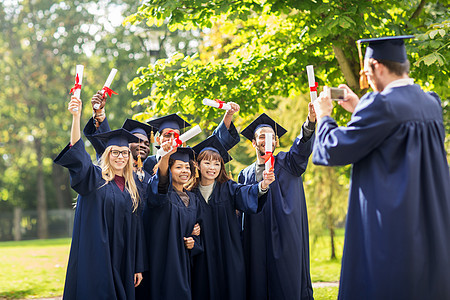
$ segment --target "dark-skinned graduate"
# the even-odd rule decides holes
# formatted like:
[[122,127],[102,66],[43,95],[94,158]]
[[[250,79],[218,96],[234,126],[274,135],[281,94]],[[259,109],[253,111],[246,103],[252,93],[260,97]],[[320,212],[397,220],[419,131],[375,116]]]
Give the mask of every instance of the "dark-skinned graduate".
[[135,286],[139,285],[145,268],[144,259],[144,249],[138,234],[143,230],[138,209],[141,200],[135,182],[132,169],[133,160],[128,146],[130,142],[136,142],[137,138],[126,130],[122,129],[105,133],[99,136],[106,144],[106,149],[101,158],[99,167],[93,164],[81,138],[80,121],[82,106],[81,100],[73,96],[68,107],[73,116],[70,144],[58,155],[54,162],[69,169],[72,188],[79,194],[76,207],[71,246],[64,290],[63,299],[135,299]]
[[266,134],[272,134],[273,153],[277,145],[278,138],[285,134],[286,130],[267,115],[263,113],[240,133],[251,141],[256,153],[257,161],[240,172],[238,182],[244,184],[251,184],[261,181],[266,159],[274,159],[274,166],[275,180],[270,186],[265,204],[260,212],[256,214],[243,214],[243,243],[247,282],[247,299],[313,299],[313,292],[310,276],[309,241],[308,223],[304,190],[301,176],[306,170],[314,139],[315,121],[315,114],[313,104],[309,103],[307,120],[301,127],[300,133],[287,152],[280,152],[272,157],[267,157],[265,149],[265,142]]
[[[368,43],[365,54],[363,71],[373,91],[366,94],[360,99],[345,85],[338,86],[348,90],[346,101],[337,102],[353,115],[347,126],[339,127],[331,116],[332,102],[325,93],[321,93],[315,104],[319,122],[313,157],[313,163],[327,166],[352,164],[351,184],[345,234],[345,240],[341,271],[339,299],[408,299],[450,299],[450,177],[444,142],[445,136],[440,98],[434,92],[426,92],[409,77],[409,67],[404,40],[414,36],[399,36],[360,40],[358,44]],[[361,84],[368,83],[362,77]]]
[[192,299],[190,282],[191,274],[191,257],[202,251],[200,240],[193,236],[193,229],[199,218],[199,200],[197,196],[184,188],[194,175],[193,150],[189,147],[171,147],[173,140],[162,143],[161,148],[168,153],[162,156],[157,165],[157,169],[148,186],[148,197],[146,201],[146,211],[150,225],[146,229],[148,247],[147,250],[149,261],[148,298],[153,300]]
[[[177,137],[181,134],[181,130],[191,125],[176,114],[171,114],[166,116],[165,116],[148,121],[148,124],[154,128],[157,132],[155,140],[158,148],[163,143],[169,140]],[[240,141],[239,134],[232,121],[233,115],[240,110],[239,105],[233,102],[227,102],[231,107],[231,109],[225,112],[223,119],[213,132],[213,135],[216,135],[227,150],[231,149],[234,146]],[[144,168],[148,173],[153,174],[155,166],[159,159],[156,155],[150,155],[144,162]]]
[[200,216],[201,237],[203,252],[193,258],[192,277],[192,294],[194,300],[208,299],[225,300],[244,300],[246,296],[245,287],[245,268],[243,252],[240,234],[240,225],[236,217],[236,209],[248,213],[256,213],[259,207],[263,206],[265,196],[271,183],[275,180],[273,171],[264,172],[264,178],[261,182],[250,185],[238,184],[227,176],[225,166],[232,158],[216,136],[213,135],[192,148],[196,154],[196,160],[199,170],[199,175],[192,184],[192,191],[197,194],[200,200]]

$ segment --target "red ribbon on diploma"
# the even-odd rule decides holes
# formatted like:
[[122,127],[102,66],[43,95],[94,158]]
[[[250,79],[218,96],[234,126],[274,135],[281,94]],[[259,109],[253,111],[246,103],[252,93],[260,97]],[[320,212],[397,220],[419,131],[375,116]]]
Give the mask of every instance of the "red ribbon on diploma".
[[215,99],[215,100],[219,105],[218,109],[219,107],[220,109],[224,106],[222,105],[225,104],[225,102],[218,99]]
[[118,93],[114,91],[108,87],[105,86],[101,89],[105,91],[104,96],[105,98],[107,94],[110,98],[112,95],[113,94],[117,95]]
[[79,77],[77,72],[76,77],[76,78],[74,86],[71,88],[70,93],[71,94],[72,94],[76,91],[74,90],[81,89],[81,85],[79,83]]
[[182,145],[182,141],[179,138],[179,134],[173,130],[170,130],[166,132],[169,133],[173,133],[174,137],[174,141],[175,141],[177,145],[175,146],[177,147],[181,145]]
[[315,86],[310,87],[310,92],[317,92],[318,82],[315,82]]
[[274,167],[274,157],[272,152],[265,152],[266,154],[261,158],[264,158],[264,163],[265,163],[270,160],[271,168],[270,166],[270,171],[272,171]]

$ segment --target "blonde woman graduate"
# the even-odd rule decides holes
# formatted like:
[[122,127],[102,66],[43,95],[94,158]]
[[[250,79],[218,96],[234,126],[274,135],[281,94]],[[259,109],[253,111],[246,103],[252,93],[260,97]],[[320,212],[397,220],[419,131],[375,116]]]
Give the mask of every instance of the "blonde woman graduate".
[[208,138],[193,148],[196,153],[196,159],[200,172],[193,185],[193,191],[200,199],[200,215],[201,239],[204,252],[193,258],[192,279],[192,287],[193,299],[240,300],[246,298],[246,287],[244,255],[240,235],[240,224],[236,216],[236,209],[251,214],[260,210],[264,203],[269,186],[275,179],[273,171],[264,172],[262,181],[248,185],[239,184],[229,178],[226,173],[225,164],[232,159],[215,134]]
[[[197,237],[192,236],[194,227],[199,217],[199,199],[195,194],[185,189],[185,185],[191,180],[194,173],[193,152],[190,147],[177,147],[161,158],[155,168],[155,174],[148,185],[147,196],[144,214],[149,222],[146,228],[146,235],[149,264],[149,278],[146,278],[148,299],[161,300],[181,299],[186,300],[192,299],[190,282],[191,266],[191,257],[202,250]],[[172,143],[172,139],[160,145],[165,151],[169,151]]]
[[81,100],[72,96],[68,109],[73,116],[70,144],[69,143],[53,162],[69,169],[72,187],[79,195],[76,207],[73,233],[65,284],[63,299],[135,299],[135,286],[139,285],[145,268],[144,259],[145,250],[143,241],[141,217],[137,211],[140,204],[140,199],[133,175],[132,159],[128,145],[131,141],[135,143],[138,139],[126,130],[120,129],[108,132],[97,136],[106,142],[106,149],[101,158],[100,166],[94,165],[85,149],[83,141],[80,137],[80,120],[82,108]]

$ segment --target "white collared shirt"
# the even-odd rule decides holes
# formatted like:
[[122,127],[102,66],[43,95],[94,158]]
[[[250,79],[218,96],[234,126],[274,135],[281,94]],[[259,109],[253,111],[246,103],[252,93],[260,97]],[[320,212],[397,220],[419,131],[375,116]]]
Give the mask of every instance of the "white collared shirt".
[[414,79],[412,78],[403,78],[401,79],[395,80],[389,83],[384,89],[385,90],[389,88],[402,87],[402,86],[413,85],[414,83]]

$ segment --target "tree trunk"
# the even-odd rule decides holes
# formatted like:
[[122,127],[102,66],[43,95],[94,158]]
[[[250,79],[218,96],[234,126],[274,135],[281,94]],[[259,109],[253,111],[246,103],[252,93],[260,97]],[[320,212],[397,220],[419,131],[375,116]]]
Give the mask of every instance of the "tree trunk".
[[327,226],[329,230],[330,234],[330,238],[331,254],[330,259],[332,260],[336,259],[335,242],[334,244],[335,228],[334,219],[332,211],[333,205],[333,192],[336,187],[336,174],[334,169],[329,167],[328,170],[328,176],[331,180],[330,184],[329,185],[329,193],[327,209],[328,209],[327,222]]
[[47,209],[45,188],[44,179],[43,163],[42,144],[40,138],[35,138],[36,158],[38,163],[37,172],[37,230],[37,234],[39,239],[44,239],[48,238],[48,228]]
[[332,228],[329,228],[330,232],[331,249],[331,255],[330,259],[334,260],[335,258],[336,260],[335,245],[334,241],[335,233],[333,226]]
[[341,69],[348,86],[354,91],[359,90],[359,78],[357,78],[352,70],[350,63],[346,57],[343,50],[340,48],[334,45],[332,45],[333,50],[335,54],[337,60]]
[[14,240],[16,241],[20,241],[21,239],[21,227],[20,223],[22,214],[22,209],[19,207],[14,207],[14,211],[13,228],[13,232]]

